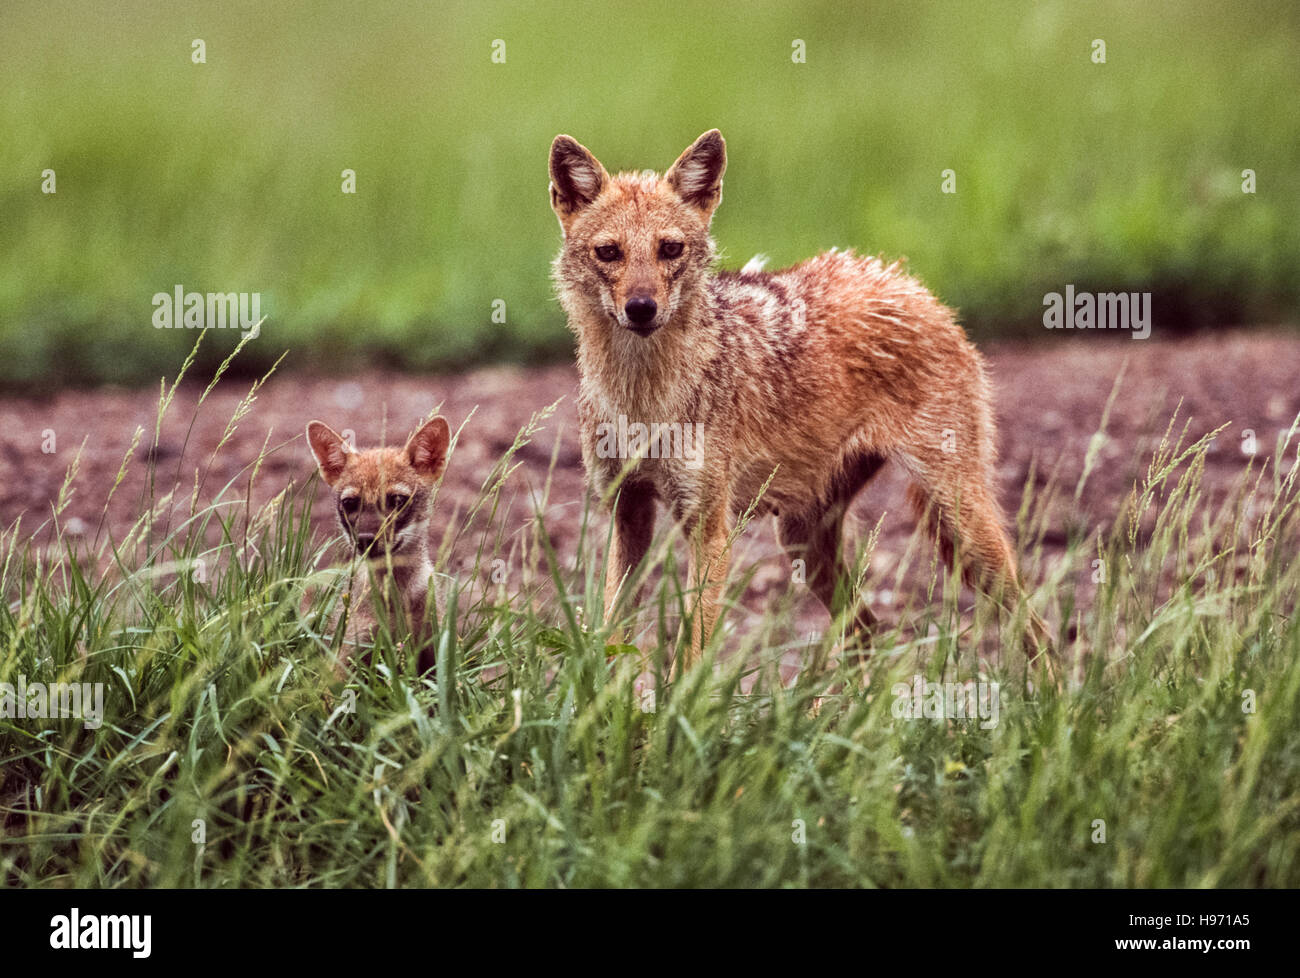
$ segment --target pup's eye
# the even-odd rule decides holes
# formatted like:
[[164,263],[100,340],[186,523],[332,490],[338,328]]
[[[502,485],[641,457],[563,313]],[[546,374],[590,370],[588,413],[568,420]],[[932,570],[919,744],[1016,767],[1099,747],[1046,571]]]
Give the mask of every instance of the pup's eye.
[[350,515],[357,513],[360,507],[360,499],[356,496],[351,496],[341,500],[340,505],[344,512]]
[[682,255],[684,247],[684,243],[680,241],[669,241],[665,240],[660,243],[659,250],[659,256],[664,259],[676,259]]
[[621,256],[621,251],[618,245],[614,244],[609,244],[596,247],[595,252],[598,259],[604,262],[610,262],[618,260]]
[[391,511],[396,511],[402,509],[409,501],[409,496],[397,493],[389,493],[386,500],[387,508]]

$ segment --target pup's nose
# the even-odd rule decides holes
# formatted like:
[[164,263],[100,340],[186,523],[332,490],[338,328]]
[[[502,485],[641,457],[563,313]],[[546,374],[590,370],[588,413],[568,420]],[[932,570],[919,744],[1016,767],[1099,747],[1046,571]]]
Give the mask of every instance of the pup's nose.
[[368,550],[372,545],[375,538],[374,534],[364,533],[359,533],[356,537],[358,548],[362,550]]
[[634,323],[643,325],[653,319],[657,311],[657,305],[653,298],[637,296],[629,299],[625,305],[625,311],[629,319]]

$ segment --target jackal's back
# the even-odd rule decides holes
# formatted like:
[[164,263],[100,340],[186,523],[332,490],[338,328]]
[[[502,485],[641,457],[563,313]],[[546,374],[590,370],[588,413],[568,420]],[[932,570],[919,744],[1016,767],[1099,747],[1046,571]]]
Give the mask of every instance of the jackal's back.
[[939,444],[947,433],[967,449],[987,442],[992,424],[983,362],[950,311],[899,265],[833,250],[779,272],[720,272],[709,284],[711,323],[718,336],[719,364],[725,364],[726,385],[735,387],[735,439],[754,474],[779,464],[796,484],[821,486],[834,479],[839,469],[865,453],[889,454],[913,444]]

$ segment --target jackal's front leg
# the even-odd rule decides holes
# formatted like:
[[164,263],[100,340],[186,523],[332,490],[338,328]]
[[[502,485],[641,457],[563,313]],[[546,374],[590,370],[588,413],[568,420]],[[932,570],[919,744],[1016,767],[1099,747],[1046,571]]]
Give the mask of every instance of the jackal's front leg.
[[699,661],[716,622],[720,597],[727,570],[728,550],[728,507],[725,498],[711,506],[689,527],[690,533],[689,590],[686,612],[690,632],[682,646],[681,663],[683,670]]
[[630,484],[623,486],[616,498],[612,514],[612,530],[606,573],[604,596],[604,615],[607,623],[617,620],[622,607],[635,604],[639,595],[634,576],[649,548],[652,539],[655,519],[655,495],[653,489],[640,485]]

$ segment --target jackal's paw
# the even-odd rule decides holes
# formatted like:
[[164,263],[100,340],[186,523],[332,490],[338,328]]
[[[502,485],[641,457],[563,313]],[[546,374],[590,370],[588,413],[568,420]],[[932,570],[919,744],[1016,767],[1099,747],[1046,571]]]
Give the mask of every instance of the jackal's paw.
[[633,682],[633,688],[637,703],[643,713],[656,713],[656,693],[655,678],[653,674],[647,671],[641,673]]

